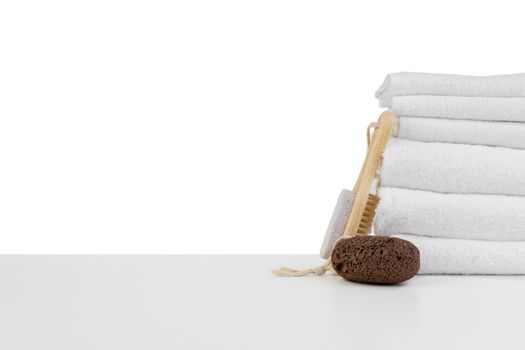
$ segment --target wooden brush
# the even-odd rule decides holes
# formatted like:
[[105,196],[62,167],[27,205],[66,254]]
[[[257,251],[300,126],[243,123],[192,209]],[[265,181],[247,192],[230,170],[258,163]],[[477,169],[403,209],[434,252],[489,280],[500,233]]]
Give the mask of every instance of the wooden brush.
[[[358,178],[352,192],[345,190],[341,193],[340,200],[346,205],[339,207],[341,203],[336,206],[320,255],[328,260],[321,266],[305,270],[297,270],[285,267],[273,271],[273,273],[279,276],[302,276],[312,273],[317,275],[321,275],[329,269],[331,264],[330,257],[330,252],[338,239],[360,236],[365,236],[370,234],[377,206],[379,202],[379,197],[375,195],[370,194],[374,180],[377,176],[383,152],[390,137],[394,126],[395,117],[393,113],[386,111],[381,114],[377,123],[370,124],[367,131],[368,151]],[[340,220],[345,220],[346,224],[340,225]],[[374,129],[373,136],[371,136],[372,129]],[[347,198],[343,198],[346,194]]]
[[[361,170],[353,190],[355,197],[354,203],[344,232],[342,237],[350,237],[361,236],[370,234],[376,208],[379,202],[379,197],[370,194],[373,182],[377,175],[383,152],[393,129],[395,117],[393,113],[388,111],[382,113],[377,123],[370,124],[367,134],[368,144],[368,151]],[[370,132],[372,128],[376,129],[370,142]]]
[[[385,112],[380,117],[377,123],[371,123],[367,129],[368,152],[361,170],[355,185],[352,191],[344,189],[341,192],[331,218],[321,247],[320,254],[323,259],[329,259],[332,250],[339,238],[346,237],[365,236],[370,234],[377,207],[379,200],[378,196],[370,194],[374,179],[377,175],[378,170],[382,155],[396,119],[393,114],[389,112]],[[371,129],[375,130],[373,138],[371,136]]]

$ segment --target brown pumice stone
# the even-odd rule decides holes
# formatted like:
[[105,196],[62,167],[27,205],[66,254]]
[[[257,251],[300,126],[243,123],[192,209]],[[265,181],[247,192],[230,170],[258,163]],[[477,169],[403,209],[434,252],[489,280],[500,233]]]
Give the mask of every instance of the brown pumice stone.
[[393,284],[402,282],[407,280],[414,276],[418,271],[420,267],[420,256],[419,251],[415,245],[405,240],[393,237],[373,236],[361,236],[352,238],[341,239],[335,246],[332,252],[331,259],[334,270],[342,277],[346,280],[354,282],[381,284]]

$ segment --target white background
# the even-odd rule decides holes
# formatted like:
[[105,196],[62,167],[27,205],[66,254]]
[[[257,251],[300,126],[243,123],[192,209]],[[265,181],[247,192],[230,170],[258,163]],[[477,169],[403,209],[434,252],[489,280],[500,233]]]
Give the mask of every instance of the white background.
[[0,3],[0,253],[316,253],[341,187],[352,187],[364,157],[366,125],[381,113],[373,96],[387,72],[418,71],[483,75],[525,71],[523,12],[519,2],[401,1],[164,1],[109,1],[5,1]]

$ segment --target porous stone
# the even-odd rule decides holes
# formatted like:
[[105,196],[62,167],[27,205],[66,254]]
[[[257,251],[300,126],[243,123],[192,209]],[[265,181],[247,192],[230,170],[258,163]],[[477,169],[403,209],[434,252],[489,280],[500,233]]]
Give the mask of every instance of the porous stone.
[[420,256],[419,251],[415,245],[408,241],[394,237],[374,236],[362,236],[350,238],[341,239],[335,246],[332,252],[331,259],[333,268],[337,273],[346,280],[354,282],[381,284],[393,284],[402,282],[407,280],[414,276],[419,270],[420,266]]

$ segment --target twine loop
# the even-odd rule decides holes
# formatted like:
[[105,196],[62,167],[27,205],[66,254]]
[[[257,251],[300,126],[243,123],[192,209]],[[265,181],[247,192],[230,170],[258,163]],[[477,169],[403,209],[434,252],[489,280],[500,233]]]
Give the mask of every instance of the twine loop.
[[299,277],[311,274],[318,276],[320,276],[324,274],[331,269],[331,264],[329,259],[323,265],[307,269],[301,270],[293,269],[285,266],[281,266],[280,269],[272,270],[273,274],[280,277]]

